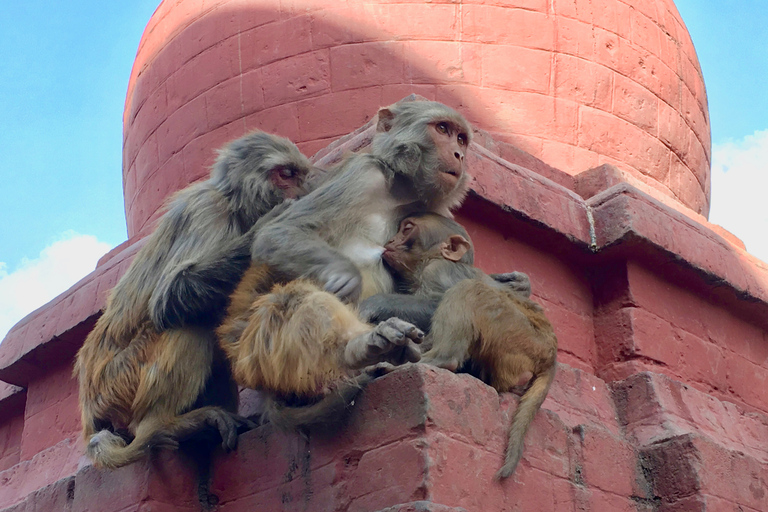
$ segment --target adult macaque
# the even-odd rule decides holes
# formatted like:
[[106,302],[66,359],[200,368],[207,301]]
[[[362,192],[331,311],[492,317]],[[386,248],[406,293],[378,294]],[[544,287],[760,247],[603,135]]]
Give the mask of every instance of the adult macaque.
[[375,326],[360,320],[356,310],[347,304],[375,293],[393,291],[392,279],[380,260],[384,244],[397,229],[397,220],[412,211],[435,211],[446,215],[462,201],[467,189],[468,176],[465,171],[465,153],[472,131],[461,115],[442,104],[424,101],[402,102],[380,110],[370,153],[350,155],[323,185],[296,202],[256,234],[252,247],[253,264],[234,294],[226,318],[218,332],[238,384],[265,391],[283,404],[310,404],[334,392],[362,368],[380,362],[400,363],[418,360],[422,332],[409,323],[393,317]]
[[96,466],[114,468],[136,461],[154,447],[176,448],[178,441],[213,431],[221,435],[224,447],[231,449],[237,442],[237,429],[246,422],[236,415],[237,391],[229,366],[216,341],[214,328],[219,322],[231,294],[250,262],[251,231],[258,220],[286,198],[295,198],[305,193],[304,181],[313,166],[289,140],[256,131],[223,147],[208,179],[178,192],[168,203],[167,210],[121,280],[110,293],[105,310],[77,355],[75,373],[79,379],[83,435],[87,444],[86,452]]
[[526,296],[492,279],[473,266],[473,249],[467,232],[455,221],[433,214],[423,214],[404,219],[396,236],[385,246],[384,259],[397,277],[414,296],[441,298],[423,347],[422,362],[455,371],[464,369],[477,376],[500,392],[505,392],[530,381],[513,416],[504,464],[496,476],[504,479],[513,473],[522,455],[524,435],[547,394],[556,370],[557,339],[541,307]]

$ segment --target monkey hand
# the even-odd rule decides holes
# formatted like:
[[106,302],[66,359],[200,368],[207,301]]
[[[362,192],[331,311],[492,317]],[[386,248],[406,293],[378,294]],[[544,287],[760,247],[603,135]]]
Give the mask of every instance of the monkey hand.
[[345,258],[335,260],[329,264],[325,265],[322,270],[318,273],[317,278],[324,286],[325,291],[336,295],[343,300],[353,303],[356,303],[362,291],[362,277],[360,272],[352,262]]
[[531,284],[528,275],[522,272],[514,271],[514,272],[499,274],[491,274],[490,276],[492,279],[526,298],[530,298],[531,294]]
[[424,334],[421,330],[409,323],[397,318],[391,318],[380,323],[370,331],[349,341],[345,349],[345,361],[348,367],[355,369],[382,362],[398,365],[408,362],[417,362],[420,358],[420,351],[417,345],[423,340]]

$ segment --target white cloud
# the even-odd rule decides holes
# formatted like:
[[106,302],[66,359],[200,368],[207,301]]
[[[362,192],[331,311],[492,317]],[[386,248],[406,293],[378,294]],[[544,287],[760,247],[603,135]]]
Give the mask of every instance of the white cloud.
[[748,252],[768,263],[768,129],[745,137],[744,139],[714,145],[712,153],[712,191],[710,221],[720,225],[744,241]]
[[38,258],[32,259],[25,258],[16,270],[9,272],[6,263],[0,261],[0,340],[2,340],[11,327],[29,313],[56,297],[94,269],[99,258],[111,249],[111,245],[99,241],[92,235],[80,235],[68,230],[60,239],[42,250]]

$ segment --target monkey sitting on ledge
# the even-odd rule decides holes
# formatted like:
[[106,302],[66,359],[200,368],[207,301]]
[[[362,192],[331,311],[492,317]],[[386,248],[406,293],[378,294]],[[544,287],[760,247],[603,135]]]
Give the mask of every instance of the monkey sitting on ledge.
[[192,184],[169,200],[164,215],[108,298],[104,312],[78,352],[74,370],[79,382],[79,397],[86,452],[97,467],[117,468],[138,460],[155,447],[177,448],[179,441],[209,434],[221,438],[224,449],[234,448],[238,429],[250,423],[236,415],[237,391],[228,363],[217,344],[214,332],[232,292],[249,264],[249,247],[255,225],[286,199],[296,198],[307,193],[306,179],[313,166],[289,140],[262,132],[252,132],[222,148],[208,180]]
[[391,317],[375,325],[360,320],[355,306],[359,297],[392,290],[392,279],[380,259],[384,244],[397,231],[398,219],[414,211],[434,211],[447,215],[466,195],[468,176],[465,170],[465,154],[472,132],[464,117],[447,106],[431,101],[410,101],[380,109],[370,152],[349,155],[322,185],[287,208],[279,216],[258,231],[251,246],[252,264],[234,293],[225,319],[217,331],[223,351],[228,355],[236,381],[242,386],[261,390],[283,403],[314,402],[367,366],[384,361],[396,364],[418,360],[423,333],[410,323]]
[[[467,232],[456,222],[436,214],[425,213],[405,218],[401,223],[398,233],[385,247],[383,258],[398,281],[416,299],[439,303],[431,322],[431,329],[422,346],[422,362],[455,371],[464,370],[476,376],[500,392],[510,391],[521,384],[529,383],[512,418],[504,464],[496,476],[504,479],[513,473],[522,455],[524,436],[546,396],[555,375],[556,366],[557,340],[551,325],[540,306],[512,287],[498,282],[473,266],[473,249]],[[381,307],[387,302],[395,305],[408,296],[389,294],[377,302]],[[380,311],[375,314],[385,317],[393,311]]]

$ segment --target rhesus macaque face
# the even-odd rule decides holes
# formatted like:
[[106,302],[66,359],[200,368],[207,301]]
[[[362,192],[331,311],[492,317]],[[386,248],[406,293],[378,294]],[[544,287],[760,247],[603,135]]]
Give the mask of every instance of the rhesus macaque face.
[[411,218],[406,218],[401,223],[397,234],[384,246],[385,250],[381,257],[393,271],[401,275],[407,275],[416,271],[420,258],[424,251],[419,236],[419,225],[417,221]]
[[285,199],[294,199],[306,194],[305,184],[307,172],[302,169],[297,169],[290,166],[279,166],[270,170],[269,175],[270,182],[277,188],[283,191]]
[[439,121],[429,124],[428,132],[434,143],[437,150],[438,157],[441,163],[439,178],[445,189],[450,190],[456,186],[464,172],[465,166],[465,155],[469,139],[468,134],[462,131],[462,128],[449,121]]

